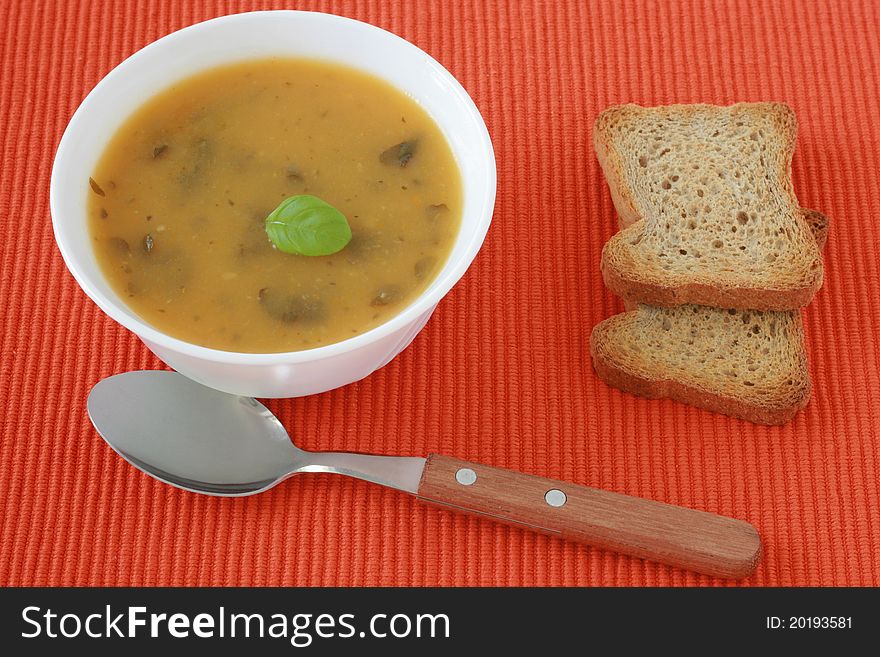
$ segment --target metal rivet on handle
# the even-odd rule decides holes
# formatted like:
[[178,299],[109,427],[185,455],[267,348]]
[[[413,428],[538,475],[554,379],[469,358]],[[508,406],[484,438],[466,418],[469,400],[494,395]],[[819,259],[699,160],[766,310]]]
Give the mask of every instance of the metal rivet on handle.
[[567,497],[563,491],[556,489],[551,489],[546,492],[544,498],[547,504],[552,507],[561,507],[566,503]]
[[462,485],[469,486],[476,482],[477,478],[475,471],[469,468],[461,468],[456,472],[455,477],[457,482]]

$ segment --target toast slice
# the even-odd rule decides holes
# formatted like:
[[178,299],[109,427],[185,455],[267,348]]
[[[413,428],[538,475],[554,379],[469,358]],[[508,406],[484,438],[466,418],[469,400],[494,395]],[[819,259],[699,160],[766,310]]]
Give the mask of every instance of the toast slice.
[[[827,216],[818,211],[805,208],[801,208],[801,212],[808,225],[820,251],[824,250],[828,235],[828,220]],[[627,311],[636,309],[639,305],[637,302],[624,299],[624,306]],[[621,228],[624,227],[621,220]]]
[[726,308],[790,310],[807,304],[821,285],[824,271],[819,250],[801,213],[791,185],[790,166],[796,138],[796,119],[790,107],[777,103],[751,103],[722,107],[706,105],[676,105],[653,108],[625,105],[606,109],[596,120],[594,144],[624,230],[611,238],[602,251],[602,272],[608,287],[627,300],[658,306],[696,304]]
[[648,398],[669,398],[701,408],[762,424],[781,424],[790,420],[809,400],[811,387],[799,311],[751,311],[729,310],[693,305],[664,308],[641,305],[636,310],[616,315],[598,324],[591,333],[590,348],[594,367],[599,377],[613,387]]
[[[800,311],[739,311],[692,305],[673,308],[661,308],[639,305],[634,309],[607,319],[596,326],[591,335],[590,346],[594,368],[601,379],[619,389],[649,398],[668,398],[761,424],[781,424],[787,422],[809,401],[811,386],[803,340]],[[819,248],[823,249],[827,240],[828,218],[818,211],[803,209],[803,213]]]

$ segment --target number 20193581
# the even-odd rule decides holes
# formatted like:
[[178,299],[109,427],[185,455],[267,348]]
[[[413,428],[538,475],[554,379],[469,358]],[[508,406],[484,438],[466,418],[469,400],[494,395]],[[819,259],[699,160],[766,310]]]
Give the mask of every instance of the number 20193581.
[[809,617],[799,616],[784,617],[772,616],[766,617],[765,625],[767,629],[852,629],[852,617],[816,616]]

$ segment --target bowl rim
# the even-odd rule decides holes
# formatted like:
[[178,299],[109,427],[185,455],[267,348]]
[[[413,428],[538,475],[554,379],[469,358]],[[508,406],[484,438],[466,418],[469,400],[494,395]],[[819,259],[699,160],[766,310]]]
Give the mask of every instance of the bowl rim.
[[[497,189],[497,169],[492,141],[481,114],[470,96],[454,76],[434,58],[414,44],[387,30],[363,21],[324,12],[293,10],[264,10],[225,15],[190,25],[160,37],[127,57],[102,78],[89,92],[69,120],[56,151],[50,181],[50,209],[55,240],[68,269],[83,291],[102,311],[143,340],[174,352],[203,360],[227,364],[292,364],[315,361],[339,356],[380,340],[413,324],[419,317],[432,310],[460,279],[469,267],[483,243],[491,222]],[[280,14],[354,25],[359,29],[371,31],[408,49],[442,77],[453,92],[456,101],[462,105],[475,123],[480,134],[480,142],[477,149],[488,162],[487,183],[481,193],[482,216],[476,222],[458,259],[453,263],[450,259],[433,284],[400,312],[374,328],[341,341],[304,350],[262,353],[238,352],[206,347],[171,336],[149,325],[129,309],[92,286],[90,278],[79,265],[79,260],[61,237],[61,200],[59,196],[59,162],[65,158],[71,140],[93,105],[99,102],[96,97],[100,90],[122,77],[133,60],[148,56],[161,43],[165,45],[198,31],[209,30],[218,23],[278,16]],[[408,91],[385,79],[396,88],[410,96]]]

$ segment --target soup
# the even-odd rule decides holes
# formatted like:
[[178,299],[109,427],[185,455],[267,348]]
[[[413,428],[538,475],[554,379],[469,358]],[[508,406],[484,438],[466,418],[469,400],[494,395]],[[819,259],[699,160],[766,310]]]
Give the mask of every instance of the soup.
[[[344,66],[309,60],[272,59],[241,63],[208,71],[178,83],[151,100],[126,121],[109,144],[90,179],[89,224],[97,260],[111,286],[136,314],[160,331],[189,342],[224,350],[261,353],[301,350],[337,342],[369,330],[396,315],[427,288],[450,254],[460,225],[462,198],[460,175],[450,149],[437,125],[415,101],[380,79]],[[333,255],[309,256],[282,252],[270,242],[264,221],[284,199],[304,195],[317,197],[342,213],[350,226],[351,241]]]

